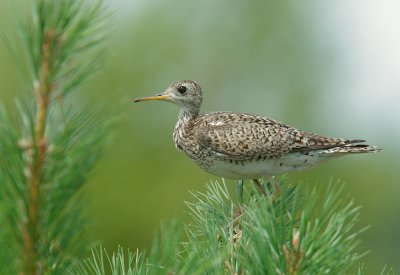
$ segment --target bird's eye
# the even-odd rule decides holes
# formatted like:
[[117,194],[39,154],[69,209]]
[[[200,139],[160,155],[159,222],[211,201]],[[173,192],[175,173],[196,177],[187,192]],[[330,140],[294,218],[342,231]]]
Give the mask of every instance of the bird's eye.
[[177,89],[180,94],[185,94],[187,90],[186,86],[179,86],[178,89]]

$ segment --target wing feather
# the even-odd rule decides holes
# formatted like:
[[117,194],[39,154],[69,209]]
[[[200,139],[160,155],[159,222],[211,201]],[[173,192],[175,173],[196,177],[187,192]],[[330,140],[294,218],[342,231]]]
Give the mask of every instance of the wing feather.
[[210,150],[220,157],[225,157],[231,159],[239,160],[252,159],[256,157],[271,157],[281,155],[290,151],[290,128],[277,122],[263,117],[244,114],[226,113],[212,113],[212,116],[206,116],[202,117],[202,121],[196,129],[194,133],[195,139],[201,146]]
[[228,159],[239,160],[246,160],[258,158],[271,158],[278,157],[293,151],[308,151],[346,145],[350,140],[335,138],[325,137],[310,133],[301,131],[274,120],[259,116],[246,114],[220,112],[218,113],[209,113],[202,116],[197,119],[195,129],[193,134],[195,139],[200,146],[207,149],[219,157]]

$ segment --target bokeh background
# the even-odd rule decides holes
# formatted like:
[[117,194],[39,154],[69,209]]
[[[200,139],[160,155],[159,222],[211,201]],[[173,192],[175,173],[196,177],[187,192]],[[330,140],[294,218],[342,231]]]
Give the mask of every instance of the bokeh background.
[[[103,107],[105,114],[116,109],[125,116],[116,127],[114,142],[98,164],[85,191],[88,202],[88,210],[95,219],[90,233],[112,250],[119,244],[132,249],[149,247],[154,233],[162,222],[174,217],[186,219],[184,200],[192,200],[188,190],[203,190],[206,182],[219,179],[204,173],[173,147],[172,134],[178,112],[175,106],[157,102],[138,104],[129,103],[127,99],[140,96],[151,95],[164,89],[172,82],[181,79],[194,79],[202,85],[204,94],[203,112],[221,110],[253,113],[271,117],[302,129],[332,136],[364,139],[385,149],[384,153],[348,157],[330,162],[308,171],[291,173],[288,182],[295,184],[326,184],[331,177],[347,182],[346,190],[362,207],[362,225],[370,224],[371,228],[362,235],[365,247],[371,251],[365,259],[366,265],[371,274],[376,274],[386,263],[400,271],[400,185],[398,173],[400,166],[400,1],[394,0],[260,1],[205,0],[201,1],[169,0],[107,0],[107,9],[113,12],[114,20],[108,46],[110,55],[107,68],[73,95],[70,104],[79,106],[81,102],[90,102]],[[1,101],[12,109],[14,97],[26,96],[27,92],[20,75],[4,43],[0,43],[0,89]],[[0,33],[15,38],[15,19],[29,1],[0,0]],[[228,181],[233,190],[234,182]]]

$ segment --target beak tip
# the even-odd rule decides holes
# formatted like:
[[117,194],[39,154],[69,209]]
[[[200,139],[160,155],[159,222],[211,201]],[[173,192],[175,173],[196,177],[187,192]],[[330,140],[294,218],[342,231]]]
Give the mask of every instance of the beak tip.
[[137,103],[135,102],[139,102],[142,100],[139,98],[134,98],[136,99],[131,99],[128,101],[132,102]]

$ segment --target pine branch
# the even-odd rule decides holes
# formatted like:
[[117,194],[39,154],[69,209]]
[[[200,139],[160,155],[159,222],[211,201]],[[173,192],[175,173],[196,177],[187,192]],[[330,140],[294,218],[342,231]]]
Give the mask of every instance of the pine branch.
[[34,136],[34,143],[33,148],[34,154],[32,158],[32,162],[29,164],[30,176],[28,180],[29,192],[29,197],[28,202],[29,212],[27,221],[23,225],[23,230],[25,266],[25,272],[28,274],[37,274],[35,265],[38,261],[37,249],[39,237],[38,234],[39,229],[38,216],[40,189],[39,189],[42,179],[42,171],[45,158],[47,144],[44,135],[45,132],[48,107],[52,90],[51,88],[52,84],[50,79],[51,67],[50,69],[51,56],[50,47],[55,37],[53,31],[47,31],[45,34],[45,38],[42,47],[42,51],[41,55],[43,56],[40,66],[39,81],[35,91],[36,97],[36,118],[34,123],[35,127]]
[[[365,268],[359,262],[365,253],[361,249],[361,245],[358,237],[365,229],[358,230],[354,229],[359,220],[360,207],[354,205],[352,200],[343,196],[343,184],[331,182],[327,191],[323,192],[321,187],[302,191],[300,187],[282,184],[282,194],[277,197],[270,188],[266,197],[260,196],[254,187],[247,190],[245,199],[238,204],[230,195],[224,183],[212,183],[208,185],[206,194],[194,193],[194,202],[187,203],[191,220],[184,226],[186,237],[180,234],[182,226],[174,222],[167,230],[164,226],[154,242],[150,253],[140,252],[130,253],[126,259],[121,248],[113,254],[110,261],[101,260],[105,258],[110,259],[106,251],[102,249],[95,250],[93,257],[72,268],[70,274],[106,274],[103,270],[113,270],[112,274],[292,274],[365,274]],[[393,274],[393,270],[385,269],[381,274]]]
[[[101,68],[103,61],[104,46],[102,42],[107,32],[104,28],[107,21],[103,10],[102,1],[87,3],[83,0],[35,0],[33,4],[32,17],[21,25],[20,29],[30,70],[29,81],[34,97],[28,101],[18,101],[18,117],[10,118],[4,107],[0,111],[0,153],[9,157],[0,159],[1,198],[0,205],[0,243],[9,243],[8,248],[0,247],[0,259],[0,274],[24,274],[63,273],[72,257],[82,255],[87,246],[82,234],[84,225],[87,223],[82,215],[82,204],[78,192],[83,185],[89,172],[109,141],[109,129],[111,121],[102,117],[99,112],[90,112],[87,106],[80,112],[65,111],[64,98],[75,88]],[[13,53],[13,56],[25,56],[21,54]],[[18,64],[21,69],[27,64]]]

